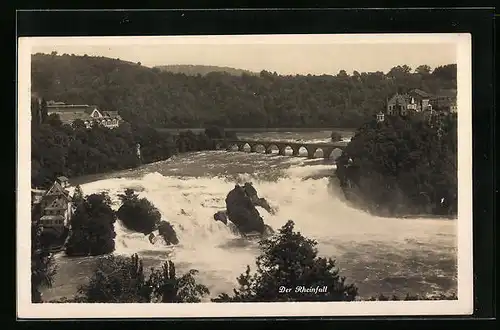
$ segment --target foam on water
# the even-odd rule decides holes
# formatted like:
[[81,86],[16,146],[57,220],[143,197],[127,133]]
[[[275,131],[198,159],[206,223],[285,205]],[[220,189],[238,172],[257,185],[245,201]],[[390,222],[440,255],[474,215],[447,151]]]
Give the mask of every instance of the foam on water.
[[[171,259],[183,270],[194,268],[200,270],[200,277],[214,293],[229,292],[235,285],[235,278],[244,271],[246,265],[254,265],[258,249],[255,243],[245,241],[233,234],[227,226],[213,220],[213,214],[225,208],[225,196],[234,187],[235,181],[224,177],[182,177],[166,176],[154,171],[137,178],[114,178],[83,184],[82,188],[85,194],[107,191],[115,203],[113,207],[118,208],[117,195],[127,188],[137,189],[140,197],[146,197],[160,210],[163,219],[169,221],[174,227],[181,243],[177,246],[169,247],[157,241],[153,246],[145,235],[128,231],[119,222],[115,225],[116,237],[116,253],[121,254],[137,253],[160,260]],[[432,219],[393,219],[376,217],[351,207],[342,201],[342,195],[334,189],[327,178],[307,179],[316,173],[333,170],[335,165],[322,164],[303,166],[309,162],[314,161],[301,158],[288,158],[288,162],[295,165],[284,171],[289,176],[273,181],[257,181],[252,174],[239,174],[239,180],[251,180],[260,195],[278,210],[274,216],[259,208],[265,222],[277,230],[290,218],[295,222],[296,228],[306,236],[318,240],[320,253],[325,256],[336,257],[355,251],[360,251],[355,262],[362,264],[368,250],[373,249],[383,256],[390,252],[383,250],[389,247],[392,254],[407,254],[413,248],[443,249],[453,251],[455,244],[455,222]],[[378,258],[375,253],[367,257]],[[385,262],[377,259],[378,264]]]

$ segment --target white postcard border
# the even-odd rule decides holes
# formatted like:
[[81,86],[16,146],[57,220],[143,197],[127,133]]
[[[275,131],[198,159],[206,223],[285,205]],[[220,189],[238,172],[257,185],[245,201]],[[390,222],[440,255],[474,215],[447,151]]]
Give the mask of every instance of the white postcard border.
[[[365,35],[282,35],[214,36],[136,37],[30,37],[18,38],[17,116],[18,120],[17,144],[17,313],[19,318],[110,318],[227,317],[345,316],[359,316],[450,315],[471,314],[473,310],[472,189],[472,95],[471,34],[367,34]],[[250,303],[144,304],[53,304],[49,303],[31,304],[30,271],[31,239],[30,219],[31,189],[30,179],[31,149],[30,140],[31,51],[32,47],[41,44],[83,44],[102,45],[110,42],[117,44],[144,44],[151,45],[157,43],[209,43],[222,44],[255,43],[290,44],[304,43],[308,44],[321,43],[452,43],[457,45],[457,105],[459,110],[458,123],[458,218],[457,222],[458,260],[458,301],[400,301],[324,302]]]

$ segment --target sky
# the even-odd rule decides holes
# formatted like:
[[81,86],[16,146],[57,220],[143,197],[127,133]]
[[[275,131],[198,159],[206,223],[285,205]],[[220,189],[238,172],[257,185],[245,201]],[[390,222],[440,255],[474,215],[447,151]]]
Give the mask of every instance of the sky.
[[67,38],[39,40],[31,48],[32,53],[48,53],[55,51],[68,54],[110,57],[140,63],[145,66],[170,65],[183,64],[225,66],[257,72],[265,70],[282,74],[337,74],[341,69],[350,74],[355,70],[359,72],[388,71],[394,66],[406,64],[413,69],[422,64],[426,64],[433,68],[438,66],[457,62],[457,43],[451,39],[423,39],[401,38],[395,40],[343,38],[324,39],[314,39],[314,37],[297,37],[293,39],[289,37],[265,37],[239,38],[235,36],[226,39],[222,36],[209,39],[197,38],[158,39],[152,40],[133,38],[89,38],[82,40]]

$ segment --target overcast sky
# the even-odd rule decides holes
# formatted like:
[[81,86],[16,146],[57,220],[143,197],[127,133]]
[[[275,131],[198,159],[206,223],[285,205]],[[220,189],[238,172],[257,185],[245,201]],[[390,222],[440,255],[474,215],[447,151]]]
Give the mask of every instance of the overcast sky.
[[372,43],[354,40],[347,42],[343,39],[339,42],[331,41],[325,42],[319,41],[302,43],[294,39],[290,42],[283,38],[277,39],[273,42],[269,39],[240,39],[237,43],[227,42],[219,37],[207,42],[200,39],[179,39],[175,42],[148,42],[119,38],[103,40],[87,39],[83,42],[66,38],[64,42],[55,39],[39,42],[31,48],[32,53],[40,52],[47,53],[54,51],[64,54],[103,56],[141,63],[146,66],[184,64],[226,66],[258,72],[262,70],[275,71],[280,74],[337,74],[341,69],[351,73],[355,70],[360,72],[381,71],[386,72],[395,66],[405,64],[414,69],[419,65],[426,64],[433,67],[457,62],[457,44],[446,40],[428,42],[411,40],[411,42],[403,40]]

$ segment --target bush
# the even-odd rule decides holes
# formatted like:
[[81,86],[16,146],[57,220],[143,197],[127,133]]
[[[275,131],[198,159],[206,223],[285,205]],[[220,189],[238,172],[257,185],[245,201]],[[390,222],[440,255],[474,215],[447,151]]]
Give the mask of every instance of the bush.
[[207,287],[201,284],[197,284],[194,276],[199,272],[193,269],[179,278],[177,277],[174,263],[170,261],[167,261],[163,264],[161,269],[152,270],[149,280],[146,282],[146,286],[150,291],[153,302],[172,303],[189,303],[200,302],[202,297],[210,294],[210,293]]
[[92,194],[88,196],[78,205],[72,218],[70,235],[66,245],[66,254],[72,256],[93,255],[99,255],[113,252],[115,248],[115,244],[114,239],[116,235],[114,228],[116,217],[114,212],[111,208],[111,200],[107,194],[103,193],[99,194]]
[[194,276],[198,271],[192,270],[180,277],[177,277],[174,263],[170,261],[165,262],[160,269],[151,269],[151,274],[146,282],[142,262],[135,253],[129,258],[111,255],[104,258],[100,258],[89,283],[80,287],[77,296],[70,300],[91,303],[138,303],[161,302],[165,303],[182,302],[200,302],[202,297],[209,294],[208,288],[201,284],[197,284]]
[[226,131],[225,134],[225,138],[230,139],[237,139],[237,135],[235,131]]
[[116,213],[118,218],[120,219],[126,228],[140,233],[148,234],[155,230],[161,221],[161,214],[155,206],[145,198],[140,199],[133,189],[126,189],[124,194],[120,194],[119,197],[123,204],[121,206]]
[[205,134],[211,139],[223,139],[225,135],[225,132],[223,128],[215,126],[212,126],[205,129]]
[[144,285],[144,275],[142,262],[135,253],[131,258],[111,255],[99,259],[95,270],[89,282],[78,289],[78,295],[82,297],[86,302],[93,303],[149,303],[149,294],[147,289]]
[[[294,223],[290,220],[281,228],[277,234],[260,242],[261,252],[256,261],[257,271],[252,276],[248,265],[246,271],[237,279],[240,287],[234,290],[234,296],[223,293],[211,301],[218,302],[266,302],[289,301],[351,301],[356,298],[358,288],[351,284],[346,286],[344,277],[340,277],[334,260],[317,257],[316,241],[304,237],[298,232],[294,232]],[[326,287],[326,292],[301,292],[295,288],[318,288],[322,289]],[[283,293],[280,289],[289,289]]]
[[342,140],[342,136],[337,132],[333,131],[331,134],[331,141],[334,142],[340,141]]

